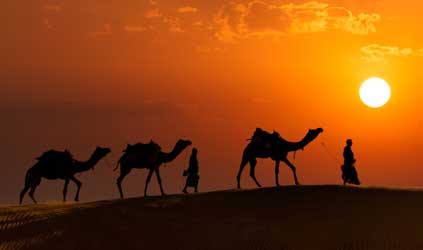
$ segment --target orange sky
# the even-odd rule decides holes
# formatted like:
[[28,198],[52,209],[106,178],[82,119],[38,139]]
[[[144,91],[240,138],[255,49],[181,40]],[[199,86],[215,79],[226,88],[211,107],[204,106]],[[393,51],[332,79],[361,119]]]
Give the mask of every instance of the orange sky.
[[[47,0],[27,1],[19,0],[6,2],[0,12],[6,19],[0,25],[4,35],[0,43],[0,79],[2,98],[0,102],[2,121],[0,125],[2,164],[0,203],[14,203],[22,186],[25,172],[34,162],[34,157],[51,148],[71,150],[77,159],[86,159],[96,145],[110,146],[114,152],[107,160],[114,164],[125,144],[154,139],[169,151],[178,138],[190,138],[199,149],[201,190],[233,188],[242,150],[254,128],[275,129],[286,139],[297,140],[305,134],[308,128],[323,127],[326,132],[302,152],[298,152],[295,162],[302,184],[325,184],[340,183],[339,167],[321,145],[322,141],[340,160],[345,138],[353,137],[358,169],[364,183],[369,185],[412,186],[423,184],[423,177],[418,158],[423,152],[420,134],[422,99],[423,36],[420,25],[422,4],[417,1],[371,0],[295,1],[245,1],[131,0],[117,1]],[[79,176],[84,184],[81,195],[82,200],[117,198],[115,183],[116,174],[104,160],[95,171]],[[382,109],[371,109],[362,104],[357,93],[361,81],[373,76],[384,77],[392,86],[392,100]],[[162,171],[165,190],[170,193],[179,192],[183,185],[182,170],[187,162],[184,154]],[[36,193],[40,200],[60,200],[63,182],[44,180]],[[124,183],[126,193],[131,196],[142,194],[146,171],[138,170],[131,173]],[[258,179],[266,185],[274,185],[272,161],[260,161],[257,170]],[[282,167],[280,183],[292,184],[293,180],[288,168]],[[253,187],[246,173],[243,177],[243,186]],[[154,180],[150,190],[157,193],[157,184]]]

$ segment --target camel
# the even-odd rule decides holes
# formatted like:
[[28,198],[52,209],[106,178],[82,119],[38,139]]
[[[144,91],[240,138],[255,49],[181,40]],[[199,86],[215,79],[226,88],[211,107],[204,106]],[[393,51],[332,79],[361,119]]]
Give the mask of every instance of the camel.
[[26,193],[29,189],[29,195],[34,203],[37,204],[34,193],[42,178],[53,180],[60,179],[65,180],[63,192],[63,201],[66,201],[67,190],[69,181],[73,181],[77,186],[77,192],[74,200],[79,202],[79,194],[82,183],[74,176],[75,174],[87,171],[91,169],[94,170],[95,165],[104,157],[112,151],[108,148],[97,147],[90,157],[87,161],[82,161],[74,160],[72,155],[67,150],[63,152],[54,150],[48,151],[36,159],[39,161],[27,171],[25,178],[25,184],[23,189],[20,194],[20,204],[21,204]]
[[294,152],[298,150],[303,149],[321,133],[323,132],[323,128],[310,129],[304,138],[298,142],[292,142],[284,140],[276,131],[271,134],[258,128],[257,128],[250,142],[246,147],[243,152],[242,158],[238,174],[237,175],[237,185],[238,189],[241,188],[240,183],[242,171],[248,162],[250,165],[250,176],[254,181],[258,187],[262,187],[255,177],[255,167],[257,163],[256,158],[270,158],[275,161],[275,176],[276,186],[279,186],[279,181],[278,177],[279,173],[279,165],[281,161],[287,164],[287,165],[292,171],[294,176],[295,184],[299,185],[295,166],[288,160],[287,156],[289,152]]
[[116,170],[120,165],[120,174],[117,180],[117,184],[121,199],[124,198],[122,187],[121,185],[123,180],[130,172],[133,168],[140,169],[147,169],[149,170],[146,181],[144,191],[144,196],[147,197],[147,189],[153,173],[155,173],[159,184],[161,195],[165,195],[162,185],[159,168],[164,163],[171,162],[183,151],[192,144],[190,140],[185,140],[179,139],[170,153],[162,152],[160,146],[152,141],[150,143],[146,144],[139,143],[135,145],[129,145],[119,160],[115,169]]

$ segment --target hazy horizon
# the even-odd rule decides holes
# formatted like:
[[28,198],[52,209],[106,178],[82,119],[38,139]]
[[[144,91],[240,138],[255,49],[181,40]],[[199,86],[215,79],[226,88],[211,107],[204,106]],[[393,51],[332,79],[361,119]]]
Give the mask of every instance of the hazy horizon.
[[[325,131],[292,161],[296,167],[301,184],[341,184],[340,167],[322,146],[322,141],[341,162],[345,139],[353,138],[359,174],[364,185],[393,186],[421,186],[423,181],[420,159],[423,152],[422,118],[423,76],[423,37],[420,26],[422,19],[419,12],[423,4],[414,1],[372,0],[285,1],[279,0],[251,1],[147,1],[100,1],[40,0],[24,4],[19,1],[9,1],[0,12],[7,19],[0,26],[6,34],[0,43],[0,82],[1,86],[0,113],[2,120],[0,126],[2,165],[0,179],[0,204],[17,203],[27,169],[35,163],[35,158],[48,149],[70,150],[78,161],[87,159],[96,146],[108,146],[113,152],[92,171],[76,176],[83,182],[81,201],[118,198],[116,180],[118,173],[111,170],[127,143],[157,141],[165,151],[170,151],[179,138],[190,139],[199,150],[200,174],[200,191],[234,188],[242,151],[255,128],[260,127],[269,131],[276,130],[286,139],[293,141],[301,139],[309,128],[323,127]],[[372,76],[382,77],[392,86],[392,99],[381,109],[371,109],[362,103],[358,94],[360,83]],[[166,193],[181,193],[184,182],[182,172],[188,162],[189,149],[174,162],[161,169],[163,183]],[[135,170],[122,182],[127,196],[142,196],[147,170]],[[43,181],[35,193],[39,201],[60,200],[64,181]],[[274,186],[274,168],[271,160],[258,160],[257,177],[265,186]],[[291,171],[282,163],[280,178],[281,185],[294,184]],[[244,187],[255,187],[245,170],[242,181]],[[158,194],[158,185],[154,177],[150,186],[151,194]],[[73,196],[76,187],[71,182],[69,195]]]

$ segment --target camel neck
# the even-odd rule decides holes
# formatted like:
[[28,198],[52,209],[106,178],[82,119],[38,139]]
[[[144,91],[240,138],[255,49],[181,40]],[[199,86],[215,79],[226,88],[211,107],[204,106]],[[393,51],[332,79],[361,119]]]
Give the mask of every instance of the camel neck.
[[181,146],[177,144],[176,144],[171,152],[165,153],[167,152],[162,152],[161,155],[162,162],[164,162],[164,163],[173,161],[173,160],[186,148]]
[[287,147],[288,151],[296,151],[302,149],[306,146],[312,141],[314,140],[315,136],[314,136],[309,132],[308,132],[305,137],[301,140],[297,142],[285,142],[287,143]]
[[76,161],[76,166],[77,172],[83,172],[88,171],[88,170],[93,168],[100,160],[101,158],[99,157],[94,154],[86,161]]

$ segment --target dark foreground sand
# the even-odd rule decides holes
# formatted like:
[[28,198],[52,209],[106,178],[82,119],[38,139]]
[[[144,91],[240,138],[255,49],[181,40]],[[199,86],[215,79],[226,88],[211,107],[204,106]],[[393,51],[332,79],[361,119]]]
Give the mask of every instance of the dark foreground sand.
[[277,188],[265,188],[256,190],[224,191],[191,195],[174,195],[165,197],[139,198],[76,204],[51,204],[34,206],[10,207],[0,207],[0,249],[143,249],[182,249],[260,249],[291,250],[300,249],[315,250],[319,249],[330,250],[341,249],[345,250],[364,249],[423,249],[423,191],[374,188],[357,188],[334,186],[289,186]]

